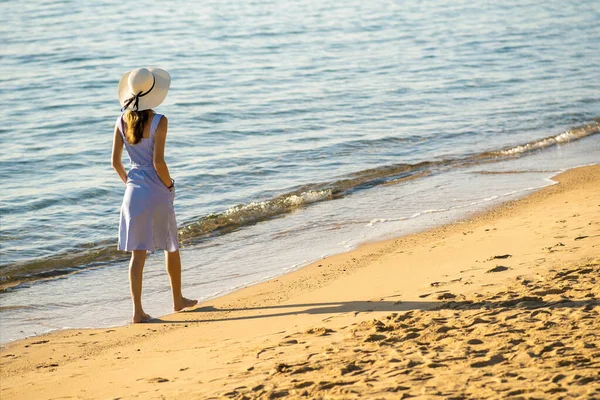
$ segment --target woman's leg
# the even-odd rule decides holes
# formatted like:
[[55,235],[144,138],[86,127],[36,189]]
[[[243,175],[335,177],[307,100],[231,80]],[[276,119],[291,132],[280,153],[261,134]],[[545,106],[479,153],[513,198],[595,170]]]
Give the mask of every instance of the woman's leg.
[[146,250],[134,250],[131,257],[129,269],[129,277],[131,294],[133,302],[133,317],[132,322],[135,323],[144,322],[150,319],[151,317],[143,311],[141,300],[142,290],[142,280],[143,272],[146,256]]
[[181,262],[179,250],[172,252],[165,251],[166,268],[170,279],[173,297],[174,310],[179,311],[185,308],[191,307],[197,304],[197,300],[191,300],[183,297],[181,289]]

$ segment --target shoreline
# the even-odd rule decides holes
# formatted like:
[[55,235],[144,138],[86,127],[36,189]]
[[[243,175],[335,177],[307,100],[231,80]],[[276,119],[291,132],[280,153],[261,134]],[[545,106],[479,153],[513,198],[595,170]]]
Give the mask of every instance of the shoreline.
[[[423,227],[412,232],[398,235],[387,233],[379,237],[359,241],[344,250],[340,249],[333,252],[282,270],[278,273],[225,290],[202,300],[205,303],[224,297],[243,289],[268,282],[277,279],[328,258],[354,251],[365,245],[381,243],[389,240],[421,233],[444,226],[470,219],[511,200],[503,200],[499,203],[487,205],[483,210],[473,210],[463,216],[459,217],[453,222],[439,223],[429,227]],[[16,341],[42,336],[68,330],[105,329],[125,327],[129,324],[106,324],[98,326],[87,326],[54,328],[27,336],[0,342],[0,348]],[[42,284],[69,277],[74,277],[82,271],[75,271],[32,281],[27,280],[4,283],[0,283],[0,294],[5,291],[20,290],[19,286],[23,284]],[[517,194],[524,197],[536,191],[544,189],[557,183],[551,176],[542,180],[544,186],[532,187],[521,189],[493,198],[493,199],[513,196]],[[83,271],[91,271],[95,269],[107,267],[102,264]],[[173,313],[159,314],[156,319],[167,317]],[[7,306],[0,309],[18,308],[22,306]],[[489,202],[491,198],[480,202],[484,204]],[[579,168],[594,164],[573,167]],[[556,172],[554,176],[565,171]],[[452,209],[459,209],[464,207],[460,206]]]
[[[249,212],[250,225],[282,216],[290,214],[300,206],[345,198],[347,191],[353,192],[356,188],[365,185],[373,187],[400,183],[428,176],[436,169],[451,165],[455,168],[460,168],[470,165],[509,160],[516,155],[525,155],[563,143],[576,143],[600,133],[600,118],[596,117],[591,120],[558,133],[516,145],[501,147],[462,157],[458,156],[441,159],[395,165],[385,165],[374,168],[369,168],[323,182],[301,184],[302,190],[292,188],[286,193],[282,193],[261,201],[269,211],[263,214],[252,215],[252,207],[256,202],[247,198],[248,203],[231,205],[223,210],[204,215],[196,215],[186,223],[178,227],[181,243],[193,243],[199,238],[209,236],[213,237],[247,226],[244,222],[245,214]],[[128,259],[127,254],[116,250],[116,242],[109,244],[104,237],[99,241],[100,245],[96,246],[93,241],[67,251],[59,249],[45,256],[38,256],[28,259],[16,259],[4,264],[0,274],[0,292],[17,288],[21,285],[60,278]],[[91,252],[96,253],[98,257],[92,257]]]
[[[318,329],[325,334],[318,340],[326,341],[328,328],[339,332],[341,326],[349,326],[394,313],[429,310],[446,300],[467,298],[480,290],[560,265],[597,261],[600,245],[600,224],[597,200],[600,196],[600,165],[571,169],[552,178],[560,182],[461,221],[407,236],[364,244],[349,252],[327,257],[277,278],[250,286],[205,302],[195,310],[163,316],[152,323],[113,328],[63,330],[9,343],[1,347],[2,395],[11,398],[75,395],[98,397],[113,395],[128,397],[144,393],[176,397],[187,391],[207,395],[234,388],[226,377],[232,374],[243,380],[261,380],[251,373],[274,361],[258,357],[270,348],[290,349],[301,342],[291,338],[295,333]],[[136,367],[139,380],[128,380],[122,373]],[[580,232],[580,236],[558,238],[561,227],[569,232]],[[87,388],[85,381],[98,373],[102,376]],[[573,202],[578,209],[571,212],[564,201]],[[498,267],[504,267],[493,273],[485,273]],[[80,367],[84,373],[75,374]]]

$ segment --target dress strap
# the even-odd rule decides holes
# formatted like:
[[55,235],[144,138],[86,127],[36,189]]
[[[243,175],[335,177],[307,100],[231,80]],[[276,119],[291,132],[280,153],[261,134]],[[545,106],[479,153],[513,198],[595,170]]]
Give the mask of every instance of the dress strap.
[[162,114],[155,114],[152,121],[150,129],[150,138],[153,138],[161,118],[162,118]]
[[123,130],[123,114],[122,114],[117,118],[115,126],[120,131],[121,135],[125,141],[125,138]]

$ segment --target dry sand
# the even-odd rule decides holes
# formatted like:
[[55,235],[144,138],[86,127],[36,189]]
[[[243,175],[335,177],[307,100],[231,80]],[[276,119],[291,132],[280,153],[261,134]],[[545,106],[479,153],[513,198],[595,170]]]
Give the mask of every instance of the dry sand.
[[232,398],[442,398],[446,399],[519,398],[571,398],[600,399],[600,165],[571,170],[557,177],[560,183],[471,219],[407,237],[365,245],[352,252],[328,258],[279,278],[203,304],[193,311],[169,315],[153,323],[110,329],[64,331],[19,341],[1,349],[1,399],[99,398],[154,398],[179,399]]

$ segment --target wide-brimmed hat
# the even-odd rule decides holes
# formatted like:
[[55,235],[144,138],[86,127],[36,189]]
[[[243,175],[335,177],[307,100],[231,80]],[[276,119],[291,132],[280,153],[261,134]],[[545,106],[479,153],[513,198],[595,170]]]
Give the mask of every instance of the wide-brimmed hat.
[[140,111],[154,108],[161,104],[167,94],[170,84],[171,78],[168,72],[159,68],[138,68],[124,74],[121,79],[118,86],[118,96],[123,111],[128,109]]

